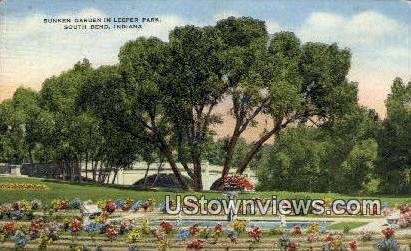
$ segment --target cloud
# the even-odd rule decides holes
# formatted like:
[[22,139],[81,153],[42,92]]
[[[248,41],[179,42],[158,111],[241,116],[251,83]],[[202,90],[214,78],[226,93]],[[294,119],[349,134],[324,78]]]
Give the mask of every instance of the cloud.
[[410,54],[410,50],[403,47],[394,46],[390,46],[386,48],[381,52],[381,54],[382,56],[396,59],[407,59],[411,56]]
[[332,43],[336,42],[340,47],[349,47],[352,53],[352,66],[348,77],[350,80],[359,82],[359,100],[361,104],[375,108],[380,115],[384,115],[385,111],[384,100],[389,92],[392,81],[397,75],[406,79],[410,79],[411,46],[408,44],[411,39],[411,33],[408,26],[394,19],[374,11],[366,11],[350,16],[345,16],[327,12],[317,12],[311,13],[308,17],[296,30],[297,35],[305,42],[310,41],[315,41],[328,43]]
[[278,32],[282,30],[281,26],[276,22],[271,20],[267,21],[266,20],[266,25],[268,33],[271,34]]
[[313,12],[302,25],[298,31],[299,35],[306,40],[314,40],[328,42],[340,42],[344,44],[344,46],[363,45],[368,45],[377,42],[382,39],[389,37],[395,36],[402,33],[407,32],[407,28],[395,20],[373,11],[366,11],[350,17],[346,17],[332,13],[320,12]]
[[8,17],[5,21],[2,28],[4,40],[0,48],[1,62],[0,85],[18,84],[29,85],[39,85],[46,77],[56,74],[71,67],[76,62],[86,57],[96,66],[116,63],[118,51],[121,45],[140,36],[148,37],[155,36],[167,41],[169,31],[176,26],[184,25],[190,22],[178,16],[167,15],[159,16],[160,22],[156,23],[142,23],[142,29],[78,30],[67,30],[63,29],[64,24],[58,23],[44,23],[43,20],[49,18],[66,17],[70,18],[107,17],[105,13],[93,8],[89,8],[77,13],[65,12],[51,17],[44,14],[34,14],[22,18]]

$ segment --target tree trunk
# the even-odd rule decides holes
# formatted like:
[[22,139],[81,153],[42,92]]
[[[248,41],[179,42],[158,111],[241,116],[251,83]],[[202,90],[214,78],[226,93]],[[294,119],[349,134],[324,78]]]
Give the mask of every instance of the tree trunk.
[[109,184],[110,182],[110,178],[111,174],[113,171],[113,167],[111,164],[110,167],[108,170],[108,173],[105,169],[104,175],[105,173],[104,178],[104,182],[102,183],[106,182],[104,183]]
[[111,184],[114,185],[119,171],[119,168],[115,168],[114,171],[114,173]]
[[[222,175],[221,173],[220,181],[222,181],[226,178],[229,173],[230,167],[232,160],[234,152],[235,146],[239,138],[241,133],[239,131],[240,127],[240,123],[237,119],[236,124],[233,133],[233,134],[230,139],[228,144],[223,166]],[[220,182],[220,184],[218,188],[218,190],[223,190],[223,186],[224,186],[223,182]]]
[[64,160],[63,160],[59,163],[61,163],[62,180],[65,181],[66,179],[66,169]]
[[147,166],[144,177],[144,188],[147,188],[147,180],[148,174],[150,167],[150,163],[148,162],[146,162]]
[[253,145],[253,146],[240,163],[237,169],[236,174],[237,174],[241,175],[244,171],[257,152],[258,152],[263,144],[270,138],[275,134],[278,134],[282,128],[283,128],[291,121],[289,120],[283,124],[281,122],[277,123],[276,124],[274,128],[263,136],[256,142]]
[[91,162],[92,168],[92,173],[93,181],[96,182],[97,182],[97,171],[98,161],[92,160],[92,164]]
[[183,190],[187,191],[189,188],[183,179],[181,174],[178,168],[172,155],[171,150],[163,143],[165,142],[161,142],[161,149],[160,149],[164,155],[167,159],[174,174],[182,190]]
[[103,165],[104,167],[103,161],[100,161],[100,163],[98,173],[98,183],[102,183],[103,181],[102,182],[103,178]]
[[195,191],[202,191],[203,188],[202,183],[202,178],[201,165],[201,161],[199,157],[198,156],[194,156],[193,161],[194,179],[193,178],[194,183],[194,187]]
[[229,172],[232,159],[234,153],[234,149],[237,142],[239,138],[239,135],[236,130],[235,131],[230,139],[229,143],[227,147],[226,155],[224,160],[222,173],[221,178],[225,178],[228,174]]
[[85,179],[87,183],[88,181],[88,164],[89,160],[88,155],[88,149],[86,152],[85,168]]
[[187,191],[189,188],[186,183],[185,183],[179,170],[178,169],[170,148],[169,147],[169,146],[161,134],[162,133],[159,133],[156,125],[155,116],[154,114],[150,114],[150,118],[152,127],[151,129],[158,144],[160,150],[166,158],[169,163],[172,170],[182,190],[183,190]]
[[70,182],[74,182],[75,181],[74,178],[75,169],[74,171],[74,165],[72,161],[67,162],[69,163],[70,173]]
[[31,146],[28,150],[30,162],[32,165],[34,162],[33,155],[32,151],[33,153]]
[[79,157],[76,161],[76,165],[78,180],[79,183],[82,183],[82,172],[81,161],[82,157],[81,159],[81,153]]

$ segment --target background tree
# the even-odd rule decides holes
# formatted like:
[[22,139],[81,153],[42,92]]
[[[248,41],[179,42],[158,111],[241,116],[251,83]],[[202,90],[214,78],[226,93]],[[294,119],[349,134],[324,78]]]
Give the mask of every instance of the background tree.
[[377,174],[380,179],[380,188],[382,192],[389,193],[404,193],[409,194],[411,191],[411,82],[405,83],[400,78],[396,78],[393,82],[390,93],[386,101],[387,112],[387,116],[383,123],[383,127],[378,136],[378,143],[379,147],[378,156],[378,165]]
[[38,105],[38,93],[30,89],[22,88],[18,88],[11,99],[3,102],[0,106],[0,119],[1,123],[0,146],[2,155],[1,157],[3,161],[10,161],[18,163],[27,162],[33,163],[33,152],[36,146],[36,128],[40,126],[41,110]]
[[[155,98],[156,92],[152,88],[153,81],[147,80],[147,86],[137,86],[131,82],[125,81],[125,77],[120,71],[118,66],[105,66],[94,70],[87,80],[87,84],[82,87],[81,92],[77,100],[77,105],[81,111],[89,111],[99,119],[103,138],[103,143],[99,152],[99,159],[103,159],[101,171],[99,175],[99,181],[105,180],[105,176],[110,174],[113,170],[115,175],[120,168],[124,168],[131,165],[141,155],[145,161],[153,162],[152,155],[156,149],[160,149],[164,151],[169,150],[166,137],[167,129],[161,120],[162,112],[151,106],[157,102]],[[137,43],[142,46],[146,41],[141,40]],[[170,159],[173,161],[175,169],[179,172],[176,166],[174,159]],[[151,45],[161,41],[153,40]],[[151,127],[152,120],[155,127]],[[143,110],[145,106],[147,110]]]
[[52,115],[53,123],[54,127],[44,135],[42,144],[47,146],[48,149],[53,149],[53,154],[52,158],[53,162],[60,163],[63,169],[63,177],[70,177],[70,181],[81,180],[81,164],[84,147],[79,145],[81,138],[86,136],[78,134],[81,132],[80,126],[85,124],[80,120],[85,118],[75,108],[75,102],[80,90],[80,87],[84,84],[87,77],[92,71],[91,64],[85,59],[81,62],[76,63],[72,69],[57,76],[45,80],[40,91],[40,106],[46,111]]
[[379,128],[380,123],[374,111],[361,108],[352,113],[317,127],[316,126],[309,128],[301,126],[294,128],[288,128],[281,132],[266,156],[259,162],[258,173],[260,188],[270,190],[274,189],[298,191],[303,191],[356,193],[360,191],[367,192],[376,192],[376,187],[369,187],[375,180],[374,174],[377,151],[377,144],[375,140],[375,135]]

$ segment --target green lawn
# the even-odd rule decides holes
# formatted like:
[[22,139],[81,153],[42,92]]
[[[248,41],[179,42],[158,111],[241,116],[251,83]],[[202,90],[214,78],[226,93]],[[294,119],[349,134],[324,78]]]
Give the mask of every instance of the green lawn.
[[360,227],[367,224],[369,222],[338,222],[340,223],[333,224],[328,227],[326,227],[330,230],[342,230],[346,229],[349,230]]
[[[157,201],[162,201],[166,195],[193,195],[200,196],[203,194],[207,198],[222,198],[225,196],[220,192],[206,192],[202,193],[188,192],[142,190],[137,190],[126,188],[118,188],[106,186],[85,184],[72,184],[63,182],[47,180],[26,178],[0,177],[0,183],[20,183],[45,184],[49,189],[42,191],[28,191],[6,190],[0,190],[0,202],[10,202],[22,199],[30,200],[37,199],[48,202],[54,199],[68,199],[79,198],[83,200],[90,200],[127,198],[142,200],[153,198]],[[365,196],[367,197],[345,195],[330,193],[287,192],[285,191],[274,191],[270,192],[260,192],[240,194],[239,198],[247,198],[256,197],[268,199],[275,195],[277,196],[277,200],[282,199],[321,199],[325,197],[329,197],[333,199],[374,198],[380,199],[383,203],[387,203],[391,206],[404,203],[411,203],[411,198],[407,197],[400,197],[388,196],[384,197],[374,196]]]

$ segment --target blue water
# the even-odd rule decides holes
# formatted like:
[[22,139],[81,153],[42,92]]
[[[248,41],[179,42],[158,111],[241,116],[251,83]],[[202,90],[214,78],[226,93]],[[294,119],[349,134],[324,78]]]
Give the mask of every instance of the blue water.
[[[226,221],[217,220],[209,219],[205,220],[201,219],[183,219],[181,223],[181,227],[188,227],[197,224],[201,227],[208,227],[212,228],[218,223],[222,224],[226,228],[229,223]],[[303,228],[301,229],[307,228],[310,224],[315,223],[319,224],[322,229],[333,223],[333,221],[319,221],[321,222],[316,221],[304,220],[298,221],[292,220],[294,221],[286,221],[285,229],[291,229],[296,226]],[[257,226],[263,229],[270,229],[274,227],[278,227],[282,224],[280,220],[250,220],[247,227]],[[158,226],[161,221],[157,220],[155,221],[151,221],[151,225]],[[166,220],[174,226],[176,225],[176,220]]]

